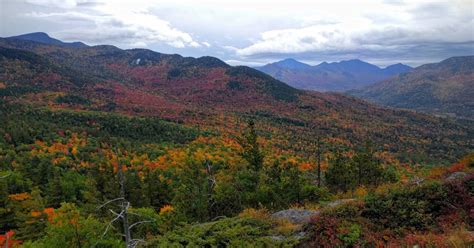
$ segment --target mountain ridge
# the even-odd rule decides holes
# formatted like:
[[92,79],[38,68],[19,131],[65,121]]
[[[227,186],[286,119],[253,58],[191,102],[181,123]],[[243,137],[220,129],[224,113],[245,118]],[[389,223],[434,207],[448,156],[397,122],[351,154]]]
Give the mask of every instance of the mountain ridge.
[[30,33],[14,36],[9,37],[5,37],[5,39],[13,39],[24,40],[33,41],[46,44],[54,45],[58,45],[72,47],[88,47],[88,45],[87,45],[82,42],[76,41],[78,42],[64,42],[60,40],[50,37],[47,33],[41,32],[33,32],[35,33]]
[[457,117],[474,119],[474,101],[471,99],[474,94],[474,55],[469,56],[464,56],[452,57],[436,63],[425,64],[416,68],[410,72],[375,84],[359,90],[349,91],[348,93],[368,100],[373,102],[392,107],[411,109],[437,114]]
[[[344,60],[339,62],[323,62],[317,65],[312,66],[290,58],[272,63],[256,68],[296,88],[309,90],[324,91],[337,91],[342,92],[347,90],[359,88],[388,78],[398,74],[410,71],[411,67],[399,63],[382,68],[359,59]],[[288,67],[288,61],[291,61],[291,65]]]

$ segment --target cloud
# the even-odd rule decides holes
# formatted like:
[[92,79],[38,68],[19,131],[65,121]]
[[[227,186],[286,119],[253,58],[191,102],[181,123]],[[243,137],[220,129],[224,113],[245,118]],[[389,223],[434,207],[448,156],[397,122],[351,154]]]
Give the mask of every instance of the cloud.
[[356,1],[338,0],[228,0],[224,1],[207,0],[123,0],[1,0],[2,4],[2,22],[0,26],[0,33],[4,36],[16,35],[22,33],[41,31],[47,32],[54,37],[67,41],[83,41],[89,44],[112,44],[123,48],[144,47],[166,53],[177,53],[187,56],[216,56],[224,60],[248,64],[263,63],[290,57],[308,62],[331,61],[356,58],[383,63],[387,61],[413,61],[412,66],[425,61],[436,61],[447,57],[473,54],[474,42],[472,0],[360,0]]
[[440,55],[455,51],[459,53],[472,53],[474,49],[474,17],[472,13],[472,5],[465,1],[426,3],[408,5],[401,1],[389,1],[389,5],[383,5],[379,11],[369,11],[338,18],[340,22],[336,22],[331,19],[326,20],[322,17],[313,18],[305,17],[305,23],[311,23],[311,25],[295,28],[270,30],[261,33],[259,38],[246,46],[235,49],[236,55],[242,58],[266,58],[278,57],[282,58],[292,56],[303,58],[327,57],[333,55],[341,57],[351,56],[355,57],[378,58],[385,56],[405,57],[404,52],[414,53],[423,51],[425,56]]
[[63,9],[62,11],[34,12],[27,14],[30,17],[46,19],[50,21],[63,22],[83,22],[80,24],[68,29],[56,31],[55,34],[60,38],[71,40],[79,39],[88,43],[94,44],[117,43],[127,47],[131,47],[138,44],[142,47],[162,42],[170,46],[178,48],[191,47],[199,47],[210,43],[200,43],[194,39],[191,35],[174,27],[168,22],[149,12],[147,5],[140,5],[138,0],[136,6],[123,5],[119,2],[109,1],[105,2],[69,0],[64,1],[48,0],[33,1],[36,5],[53,6]]

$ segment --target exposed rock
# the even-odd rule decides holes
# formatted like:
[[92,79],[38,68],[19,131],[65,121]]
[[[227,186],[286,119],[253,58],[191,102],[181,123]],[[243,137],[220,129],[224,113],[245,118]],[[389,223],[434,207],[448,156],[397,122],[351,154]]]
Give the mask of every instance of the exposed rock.
[[445,179],[448,181],[450,181],[463,178],[468,176],[470,174],[463,172],[455,172],[451,174]]
[[409,182],[410,184],[415,185],[421,185],[424,181],[424,179],[416,176],[412,178]]
[[320,211],[313,210],[297,209],[287,209],[289,210],[284,210],[277,212],[273,214],[272,215],[273,218],[281,219],[285,219],[293,223],[300,224],[309,222],[310,218],[315,215],[319,215]]
[[336,200],[328,203],[326,206],[329,207],[336,207],[343,204],[354,201],[356,199],[339,199],[341,200]]

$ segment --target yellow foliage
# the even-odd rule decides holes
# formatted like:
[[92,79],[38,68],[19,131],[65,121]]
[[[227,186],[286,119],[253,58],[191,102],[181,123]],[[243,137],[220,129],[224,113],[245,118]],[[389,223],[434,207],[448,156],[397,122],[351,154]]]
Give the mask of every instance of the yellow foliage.
[[262,209],[246,208],[248,209],[244,209],[239,215],[239,217],[243,217],[252,218],[260,220],[269,220],[270,218],[270,214],[267,209],[263,208]]
[[368,192],[366,188],[363,186],[361,186],[357,188],[354,193],[355,193],[355,196],[359,198],[362,198],[366,196]]
[[463,228],[460,230],[455,230],[446,236],[447,243],[453,247],[471,247],[474,242],[474,236],[469,233],[468,231]]
[[300,228],[300,225],[298,224],[293,223],[287,220],[282,219],[278,219],[277,221],[276,219],[276,226],[274,229],[276,232],[282,235],[288,235],[292,233],[296,230]]
[[304,202],[303,209],[312,210],[319,210],[321,209],[321,205],[319,203],[311,202],[306,202],[305,204]]
[[40,216],[42,213],[39,211],[32,211],[31,214],[31,216],[36,217]]
[[384,194],[388,193],[391,189],[394,189],[400,186],[401,185],[395,184],[397,183],[393,184],[387,184],[389,183],[380,185],[375,189],[375,193],[378,194]]

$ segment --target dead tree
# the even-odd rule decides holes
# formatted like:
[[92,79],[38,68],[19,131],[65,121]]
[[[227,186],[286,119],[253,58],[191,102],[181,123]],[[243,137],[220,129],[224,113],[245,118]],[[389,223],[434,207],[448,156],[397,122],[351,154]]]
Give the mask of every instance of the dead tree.
[[321,153],[321,147],[320,136],[318,132],[317,139],[317,148],[316,152],[317,160],[317,171],[318,183],[318,187],[321,187]]
[[125,177],[123,171],[123,166],[118,156],[119,152],[116,152],[117,156],[118,170],[117,172],[118,176],[118,182],[120,186],[120,197],[110,200],[98,207],[100,209],[112,203],[116,202],[120,203],[117,205],[121,211],[117,212],[111,209],[107,209],[115,216],[108,224],[103,234],[102,233],[102,238],[106,235],[112,225],[117,221],[122,220],[123,235],[125,239],[126,244],[126,248],[135,248],[140,242],[146,242],[142,239],[133,239],[131,233],[132,228],[141,224],[153,222],[154,220],[139,221],[129,225],[128,215],[131,214],[141,216],[134,213],[130,213],[129,209],[131,205],[126,199],[125,191],[126,193]]
[[311,125],[311,131],[314,131],[314,133],[316,137],[316,149],[315,153],[317,165],[316,171],[317,179],[317,186],[320,187],[321,187],[322,182],[321,173],[322,148],[321,147],[321,134],[320,129],[315,127],[316,126]]
[[206,166],[206,172],[208,180],[208,190],[207,194],[208,204],[208,216],[210,217],[212,216],[212,212],[215,203],[212,198],[214,190],[217,184],[217,181],[215,175],[213,166],[211,161],[207,160],[204,162]]

